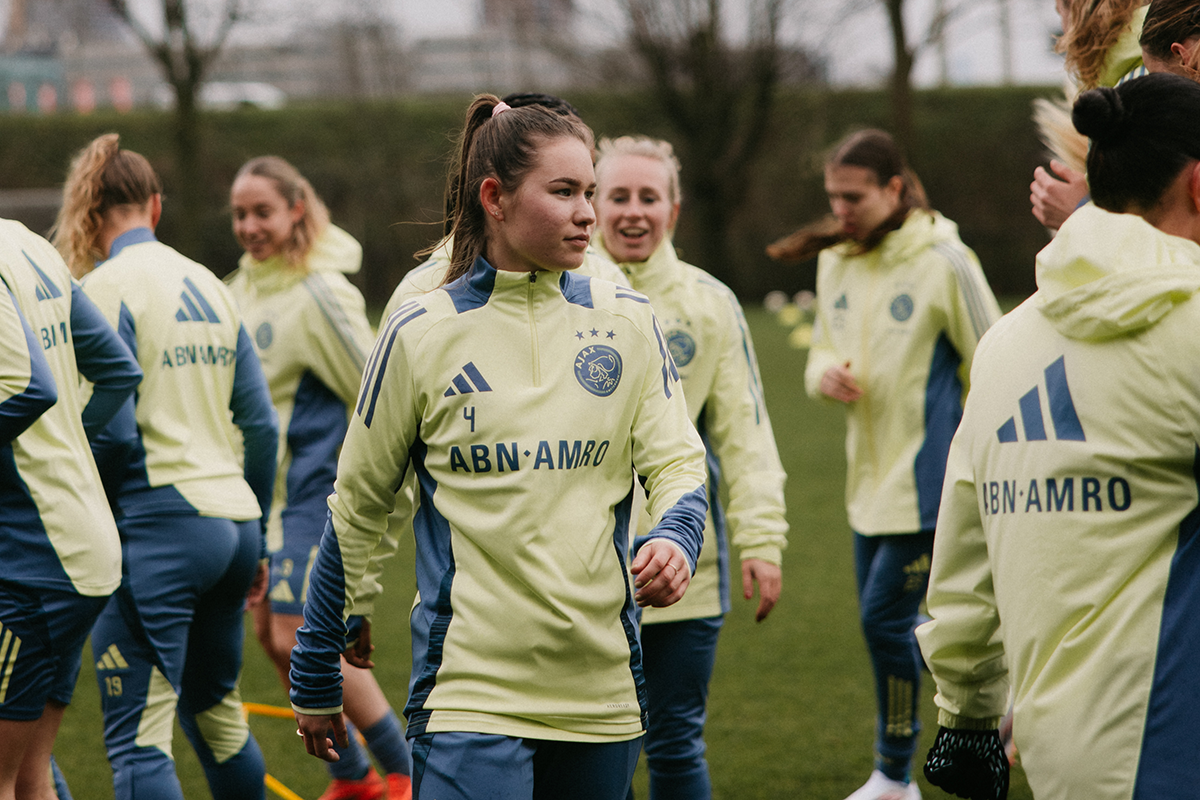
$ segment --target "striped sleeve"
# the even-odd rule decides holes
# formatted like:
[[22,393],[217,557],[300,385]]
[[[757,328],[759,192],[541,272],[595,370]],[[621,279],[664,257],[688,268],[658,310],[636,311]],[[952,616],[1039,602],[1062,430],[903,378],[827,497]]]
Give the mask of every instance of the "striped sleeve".
[[308,341],[311,357],[310,367],[317,378],[349,407],[356,399],[361,377],[374,337],[365,314],[365,303],[360,292],[340,274],[315,273],[307,278],[304,285],[312,300],[317,312],[309,327]]
[[957,242],[940,242],[933,247],[934,251],[945,259],[950,267],[954,286],[949,326],[947,333],[952,343],[966,364],[970,364],[977,343],[986,331],[1001,315],[1000,309],[977,259],[969,249]]

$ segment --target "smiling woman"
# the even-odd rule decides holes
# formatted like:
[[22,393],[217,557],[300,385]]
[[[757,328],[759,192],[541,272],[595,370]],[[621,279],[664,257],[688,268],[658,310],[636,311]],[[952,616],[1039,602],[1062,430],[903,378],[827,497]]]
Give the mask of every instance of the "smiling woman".
[[[628,792],[647,716],[635,607],[672,605],[684,594],[696,564],[706,509],[704,449],[689,419],[678,376],[648,299],[622,286],[570,272],[581,264],[594,226],[591,132],[583,123],[536,106],[516,108],[484,94],[469,107],[451,185],[456,199],[447,228],[453,239],[452,261],[442,287],[405,301],[388,317],[369,359],[338,466],[329,525],[317,555],[291,670],[293,704],[308,753],[329,759],[332,737],[345,743],[337,657],[347,644],[343,612],[361,597],[360,579],[398,501],[397,490],[409,470],[418,478],[411,516],[417,552],[417,599],[411,615],[414,675],[406,713],[414,763],[414,796],[451,800],[493,796],[622,800]],[[644,486],[654,524],[635,544],[632,564],[626,557],[633,498]]]

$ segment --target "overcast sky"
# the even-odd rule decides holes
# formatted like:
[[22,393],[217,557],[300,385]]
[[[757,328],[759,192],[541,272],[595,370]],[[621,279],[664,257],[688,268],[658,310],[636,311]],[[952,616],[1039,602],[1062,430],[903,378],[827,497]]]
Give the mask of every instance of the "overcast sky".
[[[878,81],[890,68],[892,58],[889,34],[881,2],[842,0],[791,0],[786,35],[823,53],[828,60],[832,79],[838,83],[867,83]],[[1000,0],[942,0],[949,5],[960,4],[963,9],[950,26],[949,46],[944,59],[950,82],[957,84],[998,83],[1004,72],[1001,42]],[[1008,0],[1012,44],[1012,71],[1015,82],[1056,84],[1062,81],[1062,59],[1052,51],[1052,38],[1058,27],[1053,0]],[[400,24],[407,39],[466,34],[473,29],[479,16],[479,0],[374,0],[376,8],[387,6],[392,19]],[[580,12],[580,32],[587,37],[601,38],[617,31],[620,18],[613,0],[575,0]],[[936,0],[909,0],[907,18],[913,40],[927,29]],[[917,82],[926,85],[940,80],[942,55],[929,48],[918,60],[916,72]],[[750,0],[734,0],[725,4],[732,9],[744,8]],[[867,9],[848,15],[846,9],[855,4]],[[741,26],[733,20],[728,28],[735,33]]]

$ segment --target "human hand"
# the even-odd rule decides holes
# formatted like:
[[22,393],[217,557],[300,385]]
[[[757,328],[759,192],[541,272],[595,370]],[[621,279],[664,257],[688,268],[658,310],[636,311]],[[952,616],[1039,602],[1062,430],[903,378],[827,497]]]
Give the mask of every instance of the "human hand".
[[375,666],[370,656],[374,649],[371,639],[371,623],[369,618],[361,617],[361,624],[354,643],[343,652],[343,656],[349,665],[362,669],[369,669]]
[[925,777],[934,785],[967,800],[1006,800],[1009,786],[1009,764],[998,730],[979,730],[953,729],[941,727],[929,752],[924,768]]
[[253,580],[247,592],[244,611],[259,605],[266,599],[269,581],[269,562],[266,558],[259,561]]
[[634,586],[636,590],[635,599],[639,606],[666,607],[678,601],[683,595],[690,582],[690,570],[680,549],[668,540],[660,538],[647,541],[639,550],[629,569],[635,577]]
[[863,391],[849,370],[850,362],[847,362],[843,365],[837,365],[828,369],[822,377],[819,387],[821,393],[839,402],[848,403],[855,401],[862,396]]
[[760,599],[755,618],[757,623],[765,620],[778,601],[781,593],[782,579],[781,568],[777,565],[758,559],[746,559],[741,562],[744,599],[749,600],[753,597],[754,582],[758,584]]
[[345,723],[341,712],[330,715],[309,715],[294,711],[297,724],[297,734],[303,737],[307,753],[328,762],[335,762],[339,760],[339,754],[333,749],[335,741],[328,738],[328,734],[332,731],[338,746],[345,748],[350,744]]
[[1031,194],[1032,213],[1046,227],[1057,230],[1088,195],[1089,191],[1085,175],[1074,170],[1057,160],[1051,160],[1049,171],[1040,166],[1035,168],[1034,179],[1030,186]]

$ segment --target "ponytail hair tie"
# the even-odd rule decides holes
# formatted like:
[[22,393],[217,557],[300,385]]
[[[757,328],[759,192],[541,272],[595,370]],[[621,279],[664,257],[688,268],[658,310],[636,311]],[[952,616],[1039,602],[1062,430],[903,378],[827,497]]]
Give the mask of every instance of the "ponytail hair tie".
[[511,106],[503,101],[500,101],[493,107],[491,116],[494,117],[506,111],[511,110]]

